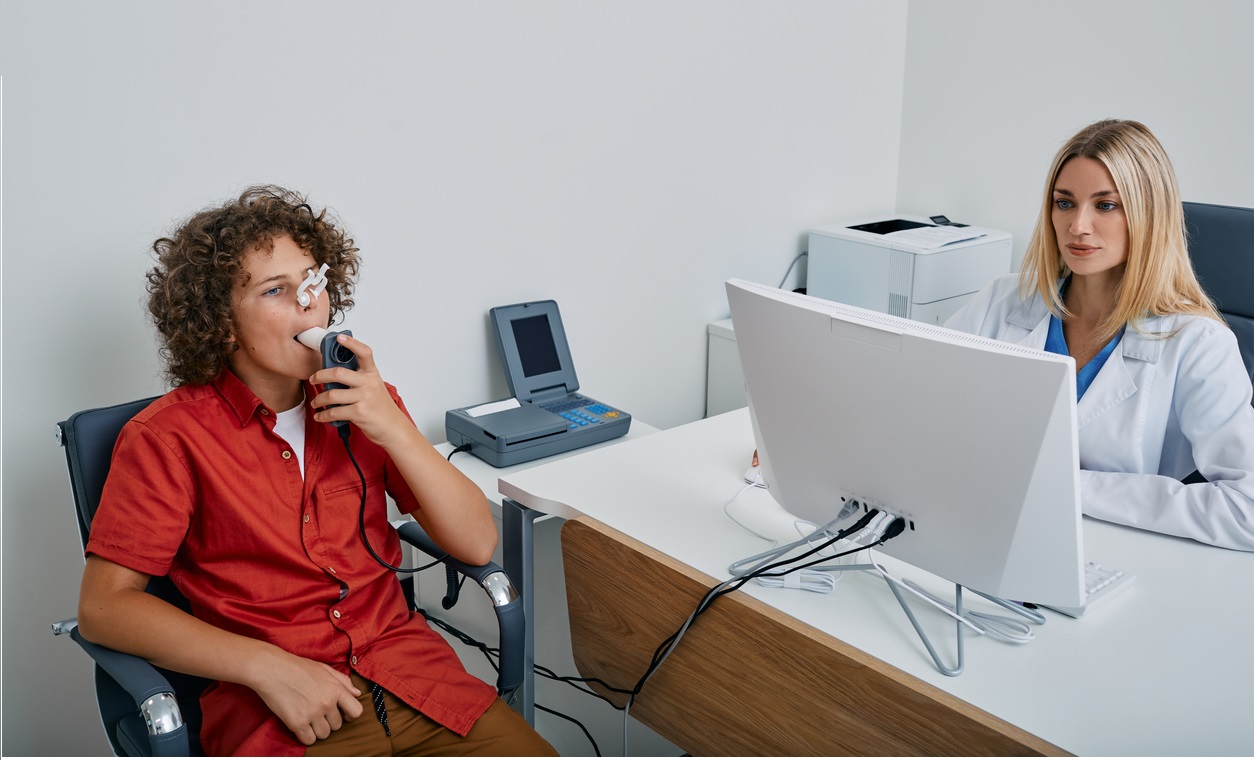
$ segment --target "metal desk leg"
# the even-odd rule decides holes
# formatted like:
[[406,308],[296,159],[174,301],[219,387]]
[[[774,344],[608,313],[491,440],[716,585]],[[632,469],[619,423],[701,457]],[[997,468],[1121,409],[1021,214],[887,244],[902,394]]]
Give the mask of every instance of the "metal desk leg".
[[535,606],[534,587],[534,521],[543,514],[507,498],[502,500],[503,562],[505,571],[518,590],[523,600],[525,640],[524,650],[525,654],[523,680],[513,706],[531,726],[535,724],[534,705],[535,690],[534,675],[534,610]]

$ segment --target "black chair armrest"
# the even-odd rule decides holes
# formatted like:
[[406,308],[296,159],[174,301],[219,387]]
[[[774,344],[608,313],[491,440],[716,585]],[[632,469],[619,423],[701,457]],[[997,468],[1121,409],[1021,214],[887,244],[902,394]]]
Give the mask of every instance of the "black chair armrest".
[[[166,678],[150,663],[142,658],[100,646],[84,638],[75,625],[69,635],[97,665],[99,675],[107,676],[113,683],[97,683],[97,690],[102,694],[120,689],[130,697],[129,714],[120,710],[116,718],[119,723],[116,736],[109,736],[112,742],[121,742],[125,745],[142,742],[146,733],[148,747],[133,747],[140,750],[146,749],[154,756],[187,756],[190,751],[187,726],[184,722],[173,689]],[[145,730],[141,733],[138,728],[141,724]]]
[[525,665],[525,621],[522,600],[512,583],[500,566],[492,562],[479,566],[467,564],[447,554],[429,537],[417,522],[406,520],[392,523],[404,541],[478,583],[491,599],[498,620],[500,660],[497,687],[500,694],[510,694],[522,684]]

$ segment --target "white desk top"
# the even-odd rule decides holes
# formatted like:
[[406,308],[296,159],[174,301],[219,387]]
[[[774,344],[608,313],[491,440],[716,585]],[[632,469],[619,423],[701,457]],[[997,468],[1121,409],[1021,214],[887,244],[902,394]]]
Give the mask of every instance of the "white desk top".
[[[622,436],[582,448],[506,467],[496,467],[466,451],[453,456],[451,462],[481,489],[493,504],[493,509],[499,518],[499,479],[505,476],[515,474],[536,467],[657,433],[658,429],[644,423],[633,416],[628,432]],[[452,444],[446,441],[433,447],[447,458],[454,448]]]
[[[747,584],[741,590],[1076,755],[1249,755],[1254,753],[1254,722],[1250,715],[1254,660],[1246,646],[1254,621],[1249,582],[1254,576],[1254,554],[1225,550],[1085,518],[1085,552],[1095,560],[1137,574],[1136,583],[1077,620],[1047,611],[1048,624],[1036,628],[1036,641],[1020,646],[968,635],[965,674],[952,679],[938,673],[883,580],[863,573],[847,573],[830,596]],[[754,446],[747,410],[743,409],[539,467],[501,475],[500,493],[538,511],[569,517],[585,514],[714,577],[725,580],[729,562],[765,550],[771,545],[730,521],[723,506],[744,487],[742,477]],[[954,622],[921,602],[911,604],[945,662],[954,664]],[[886,566],[947,597],[953,586],[877,554]],[[762,489],[750,489],[740,499],[771,499]],[[969,607],[998,609],[965,594]]]

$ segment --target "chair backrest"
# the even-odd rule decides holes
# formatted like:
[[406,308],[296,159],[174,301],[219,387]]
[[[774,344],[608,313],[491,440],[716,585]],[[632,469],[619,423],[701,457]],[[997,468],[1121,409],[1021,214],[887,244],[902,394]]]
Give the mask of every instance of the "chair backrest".
[[1228,324],[1236,335],[1247,370],[1254,382],[1254,209],[1187,202],[1183,204],[1191,258],[1201,284],[1214,301]]
[[[109,470],[115,443],[124,425],[153,401],[154,397],[123,404],[81,411],[59,424],[61,443],[65,451],[81,542],[86,547],[92,521],[98,506]],[[199,697],[210,681],[180,673],[159,669],[175,690],[184,721],[188,727],[189,741],[194,753],[199,753],[198,735],[201,722]],[[119,716],[133,714],[133,704],[105,704],[128,700],[125,692],[102,670],[97,667],[97,694],[106,727],[112,733],[110,724]],[[147,592],[190,612],[190,605],[166,577],[150,578]]]
[[114,445],[124,425],[156,398],[148,398],[123,404],[81,411],[59,424],[62,445],[65,451],[82,544],[86,546],[91,524],[108,475]]

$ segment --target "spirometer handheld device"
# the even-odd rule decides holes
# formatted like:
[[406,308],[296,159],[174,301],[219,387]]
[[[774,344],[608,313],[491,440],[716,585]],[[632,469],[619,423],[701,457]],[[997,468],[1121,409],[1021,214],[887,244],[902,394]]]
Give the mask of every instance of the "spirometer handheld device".
[[[344,367],[354,371],[358,369],[358,363],[357,358],[353,352],[338,343],[337,338],[341,333],[352,337],[352,332],[348,330],[338,331],[329,331],[316,327],[304,331],[296,336],[297,340],[311,349],[320,351],[322,358],[322,368]],[[340,383],[331,382],[324,386],[328,389],[342,389],[347,387]],[[348,420],[336,420],[330,424],[341,428],[348,424]]]
[[568,451],[625,435],[632,419],[628,413],[578,393],[579,386],[557,304],[551,300],[496,307],[489,312],[512,398],[446,411],[446,436],[455,447],[468,446],[471,453],[496,467],[504,467]]

